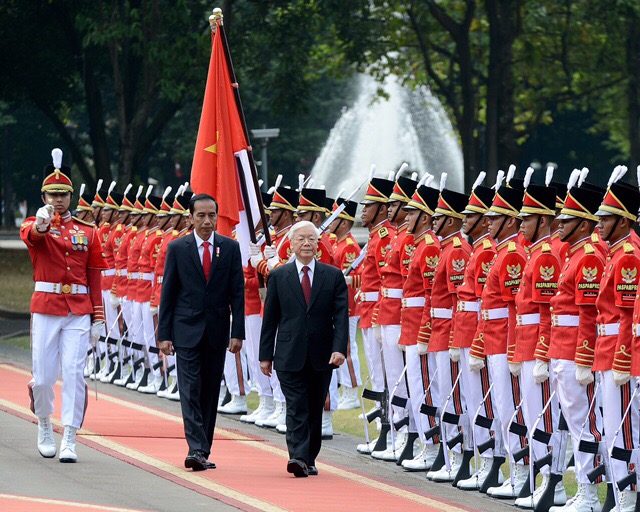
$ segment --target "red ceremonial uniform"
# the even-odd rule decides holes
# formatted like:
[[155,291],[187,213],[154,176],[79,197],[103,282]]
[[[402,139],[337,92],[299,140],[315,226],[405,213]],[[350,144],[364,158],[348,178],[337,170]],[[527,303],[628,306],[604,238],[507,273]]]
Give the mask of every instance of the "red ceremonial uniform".
[[487,355],[502,354],[507,353],[508,357],[512,358],[515,342],[515,297],[519,287],[524,267],[526,263],[526,252],[517,242],[517,236],[515,234],[496,245],[496,255],[491,265],[481,297],[482,302],[481,317],[476,333],[471,346],[470,353],[473,357],[482,358]]
[[159,249],[155,263],[155,281],[151,301],[151,307],[159,307],[161,295],[165,261],[166,261],[166,255],[168,244],[179,236],[179,232],[176,229],[163,233],[160,249]]
[[558,288],[558,281],[561,267],[558,253],[553,248],[550,237],[546,237],[531,245],[522,277],[519,290],[515,299],[516,309],[515,350],[508,362],[520,362],[538,359],[548,362],[546,355],[551,331],[551,315],[549,305]]
[[114,241],[116,248],[115,267],[116,265],[116,274],[112,288],[112,293],[121,298],[126,296],[128,291],[127,267],[129,250],[137,234],[137,227],[133,226],[127,226]]
[[[51,222],[49,231],[42,235],[35,232],[35,217],[30,217],[22,224],[20,232],[21,238],[27,246],[33,266],[33,281],[57,284],[61,293],[51,293],[36,291],[32,294],[30,312],[59,316],[92,314],[94,321],[104,321],[104,312],[101,293],[101,270],[106,269],[107,265],[104,259],[97,231],[94,226],[71,216],[63,218],[56,213]],[[71,294],[73,284],[88,287],[88,293]]]
[[398,227],[389,245],[378,243],[376,250],[376,260],[385,262],[379,267],[380,281],[380,296],[374,316],[373,323],[380,325],[399,325],[401,320],[402,294],[404,280],[408,270],[408,261],[405,266],[407,250],[407,245],[412,246],[413,236],[407,233],[408,223]]
[[367,247],[367,254],[362,264],[361,279],[361,285],[359,297],[360,328],[370,328],[373,324],[373,318],[379,296],[374,301],[366,300],[368,294],[379,294],[380,290],[380,275],[378,269],[384,265],[384,259],[378,259],[378,244],[389,247],[391,239],[395,231],[389,222],[385,220],[373,228],[369,234],[369,239]]
[[488,235],[484,235],[474,242],[465,271],[464,280],[456,289],[457,297],[457,304],[454,319],[454,334],[451,346],[458,348],[469,348],[475,335],[480,313],[480,299],[492,261],[496,253],[496,244]]
[[132,238],[129,248],[127,262],[127,298],[131,301],[138,301],[137,297],[138,289],[139,276],[138,272],[140,256],[143,242],[148,228],[145,227],[137,231],[136,235]]
[[[361,249],[350,231],[344,236],[336,240],[334,255],[334,259],[337,267],[343,272],[350,267],[353,262],[361,253]],[[349,274],[352,278],[352,283],[348,286],[349,302],[349,317],[358,316],[355,300],[355,296],[360,286],[360,273],[362,265],[360,265]]]
[[630,235],[611,245],[600,284],[600,290],[596,300],[597,316],[596,320],[598,333],[594,362],[592,370],[597,371],[613,370],[623,373],[629,373],[631,368],[633,308],[638,289],[640,262],[638,255],[638,248],[632,244]]
[[[287,226],[287,227],[274,234],[272,238],[272,244],[276,246],[279,259],[279,266],[287,263],[291,257],[292,251],[288,234],[291,226]],[[270,271],[267,264],[267,260],[263,260],[258,263],[256,270],[265,277],[268,277]]]
[[321,236],[318,241],[318,248],[316,256],[316,260],[326,264],[336,266],[334,263],[334,256],[333,243],[328,232],[324,232]]
[[439,240],[435,234],[431,231],[432,238],[434,242],[433,246],[427,245],[425,248],[419,261],[422,275],[425,298],[425,304],[422,311],[420,321],[420,326],[416,342],[428,344],[431,331],[431,303],[433,282],[436,270],[439,262],[441,250],[441,245]]
[[[107,270],[115,268],[115,256],[113,252],[113,245],[109,246],[109,242],[115,234],[118,225],[111,225],[108,223],[103,223],[98,230],[99,237],[104,257],[107,264]],[[114,275],[107,272],[102,273],[101,288],[103,290],[110,290],[113,284],[113,279]]]
[[604,268],[604,259],[600,252],[590,243],[591,238],[586,238],[572,245],[567,252],[563,268],[559,277],[557,293],[551,300],[552,325],[551,329],[550,346],[547,352],[547,357],[574,361],[576,365],[592,367],[596,340],[596,317],[597,313],[595,305]]
[[152,288],[154,280],[154,275],[155,265],[162,242],[162,232],[157,227],[146,230],[140,249],[140,256],[138,262],[138,284],[136,301],[141,303],[150,302],[152,294]]
[[457,308],[457,299],[456,288],[462,284],[471,251],[470,245],[456,233],[441,239],[441,252],[437,268],[434,275],[431,296],[431,332],[426,332],[428,347],[428,352],[438,352],[448,350],[453,340],[453,315]]
[[569,244],[561,241],[558,232],[551,233],[550,240],[551,238],[550,244],[553,250],[557,255],[560,261],[564,261],[567,252],[569,247]]

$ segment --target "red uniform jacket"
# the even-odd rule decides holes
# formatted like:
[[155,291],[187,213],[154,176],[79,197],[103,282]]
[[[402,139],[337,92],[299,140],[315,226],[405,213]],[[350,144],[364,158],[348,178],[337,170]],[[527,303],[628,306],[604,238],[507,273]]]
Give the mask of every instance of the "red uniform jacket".
[[[558,283],[558,291],[551,301],[552,325],[551,329],[550,346],[547,352],[547,357],[575,361],[576,365],[592,367],[596,340],[596,317],[597,313],[595,305],[604,268],[604,257],[590,242],[592,238],[586,238],[569,247]],[[578,325],[559,325],[574,322]]]
[[148,228],[143,228],[137,231],[136,235],[132,238],[129,246],[127,264],[127,298],[131,301],[138,301],[137,297],[139,280],[137,275],[139,271],[139,261],[142,247]]
[[116,274],[111,292],[121,298],[126,296],[128,289],[127,268],[128,257],[129,249],[137,233],[137,227],[133,226],[127,226],[124,230],[114,241],[116,248],[115,264],[116,268]]
[[431,245],[427,244],[423,251],[420,262],[425,298],[425,304],[422,310],[420,321],[420,326],[416,342],[427,344],[430,336],[432,327],[431,322],[431,305],[433,281],[440,257],[441,248],[440,241],[434,233],[430,231],[434,243]]
[[[272,244],[276,246],[280,262],[278,264],[283,265],[287,263],[292,255],[292,251],[288,234],[291,226],[287,226],[287,227],[274,234],[272,237]],[[267,264],[267,260],[263,260],[258,263],[256,270],[266,278],[268,276],[270,271]]]
[[[634,246],[632,238],[628,236],[614,244],[610,248],[600,286],[600,290],[596,300],[598,333],[594,362],[592,371],[600,371],[613,370],[624,373],[629,373],[631,368],[633,308],[638,289],[640,262],[638,255],[638,248]],[[614,334],[610,330],[617,324],[620,333]]]
[[316,260],[329,265],[336,266],[334,259],[334,255],[333,242],[329,233],[325,231],[321,236],[318,241],[318,248],[316,256]]
[[[110,225],[108,223],[104,223],[98,230],[102,248],[102,251],[108,267],[107,270],[115,269],[115,258],[113,242],[112,241],[117,229],[120,224]],[[103,271],[101,283],[101,289],[106,291],[111,289],[113,284],[114,275],[106,275]]]
[[[359,256],[361,249],[352,234],[350,232],[343,237],[336,240],[335,244],[334,259],[337,266],[342,272],[349,268],[355,259]],[[349,313],[350,317],[358,316],[358,311],[356,307],[355,296],[360,286],[360,273],[362,265],[360,265],[349,274],[352,278],[352,284],[348,286],[349,300]]]
[[412,247],[413,236],[407,233],[408,224],[403,224],[397,229],[389,246],[381,243],[376,246],[376,261],[383,261],[383,265],[379,266],[381,292],[374,316],[373,323],[381,325],[399,325],[401,319],[402,297],[390,297],[389,294],[398,293],[402,295],[404,280],[408,269],[408,265],[403,269],[403,260],[406,260],[407,244]]
[[[42,282],[60,284],[62,293],[34,292],[31,301],[30,312],[59,316],[91,314],[93,321],[104,321],[104,312],[101,293],[101,270],[106,269],[107,265],[104,259],[96,228],[92,225],[70,216],[64,219],[55,213],[48,232],[42,236],[35,232],[35,217],[30,217],[22,224],[20,232],[21,238],[27,246],[33,266],[33,280]],[[88,287],[89,294],[70,294],[70,285],[74,284]]]
[[465,271],[464,280],[456,289],[457,297],[457,306],[454,315],[454,332],[451,346],[459,348],[469,348],[475,335],[480,316],[480,297],[485,284],[491,263],[496,253],[496,244],[487,234],[474,242]]
[[515,350],[509,362],[520,362],[538,359],[548,362],[546,355],[551,331],[551,314],[549,308],[551,299],[555,294],[558,288],[558,281],[561,267],[558,253],[553,248],[550,237],[546,237],[531,245],[521,282],[515,301],[516,307]]
[[163,233],[160,249],[159,249],[155,263],[155,280],[151,300],[151,307],[159,307],[161,295],[165,261],[168,244],[178,237],[179,233],[176,229]]
[[486,283],[481,295],[482,305],[480,321],[470,349],[470,354],[478,358],[482,358],[487,355],[502,354],[506,353],[511,359],[515,345],[515,325],[516,321],[515,306],[515,297],[519,287],[526,260],[526,252],[518,243],[516,234],[497,244],[496,254],[488,273]]
[[155,279],[154,273],[159,250],[162,244],[162,232],[155,227],[146,231],[141,247],[140,257],[138,263],[138,270],[139,274],[137,296],[136,301],[142,303],[151,301],[153,284]]

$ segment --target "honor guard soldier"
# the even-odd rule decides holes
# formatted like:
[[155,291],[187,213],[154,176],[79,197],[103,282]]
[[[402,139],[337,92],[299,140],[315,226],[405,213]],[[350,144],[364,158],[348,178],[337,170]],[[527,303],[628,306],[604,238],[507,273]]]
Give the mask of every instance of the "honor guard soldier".
[[[559,239],[569,245],[558,280],[558,291],[551,301],[551,333],[546,357],[550,359],[549,368],[551,382],[555,384],[556,394],[574,446],[575,472],[578,488],[576,496],[563,507],[552,508],[566,512],[572,511],[601,510],[596,488],[600,478],[592,482],[587,474],[597,466],[599,444],[602,439],[602,418],[596,398],[596,388],[592,371],[596,340],[596,301],[604,268],[604,259],[600,251],[593,246],[591,236],[598,219],[596,213],[603,198],[603,192],[576,186],[579,175],[573,173],[567,186],[568,191],[564,206],[559,215]],[[596,448],[590,452],[579,449],[587,446]]]
[[92,198],[91,194],[85,192],[86,188],[84,183],[81,184],[79,196],[75,214],[76,218],[90,224],[94,223],[92,203]]
[[[488,370],[485,366],[478,371],[471,371],[469,366],[471,345],[480,317],[480,299],[491,263],[496,253],[496,243],[488,234],[489,219],[485,215],[491,206],[495,191],[482,185],[486,176],[486,172],[481,172],[473,185],[466,207],[462,213],[465,215],[462,225],[462,233],[473,240],[463,282],[456,288],[457,300],[453,321],[453,338],[449,350],[450,360],[459,362],[458,368],[461,374],[461,383],[464,394],[468,416],[472,422],[477,415],[492,419],[494,415]],[[469,479],[460,479],[457,483],[457,487],[464,490],[486,490],[503,482],[502,473],[499,469],[505,459],[494,449],[488,448],[480,453],[480,460],[476,462],[477,470]],[[474,446],[488,446],[490,442],[489,430],[472,425]]]
[[102,220],[102,209],[104,205],[105,200],[107,196],[107,189],[102,187],[103,182],[102,178],[97,181],[96,193],[91,204],[94,222],[97,227],[100,227]]
[[358,203],[338,197],[332,207],[333,212],[341,205],[345,203],[345,208],[332,223],[329,227],[330,232],[336,236],[334,255],[335,264],[342,272],[351,271],[345,278],[348,287],[349,297],[349,336],[350,340],[347,350],[345,363],[336,370],[338,381],[343,391],[338,404],[338,410],[356,409],[360,407],[358,388],[362,383],[360,373],[360,365],[356,335],[359,319],[359,313],[355,300],[355,296],[360,286],[360,267],[353,269],[354,263],[361,253],[361,249],[351,231],[354,223]]
[[[361,217],[363,226],[369,230],[366,256],[362,264],[361,277],[361,287],[356,299],[358,304],[364,349],[371,382],[371,389],[375,392],[385,392],[385,383],[382,358],[381,335],[380,326],[373,323],[374,312],[380,297],[380,291],[381,281],[378,269],[384,265],[384,259],[379,259],[378,245],[388,247],[394,234],[394,229],[388,220],[388,200],[394,188],[394,184],[392,180],[375,177],[375,167],[372,167],[368,188],[361,203],[363,207]],[[377,444],[376,440],[369,443],[365,443],[357,446],[357,451],[369,455]],[[381,445],[386,449],[387,432],[383,430],[381,434]],[[376,411],[372,410],[367,416]],[[380,407],[378,403],[374,408]]]
[[[317,229],[320,227],[324,221],[326,216],[326,193],[324,189],[305,188],[301,188],[299,198],[298,206],[296,212],[297,222],[305,220],[313,223]],[[318,241],[318,248],[316,256],[317,261],[331,265],[333,264],[333,254],[332,245],[329,239],[329,232],[322,233]]]
[[485,357],[492,387],[492,402],[495,409],[505,446],[509,455],[511,477],[498,487],[488,488],[487,494],[500,499],[516,498],[525,486],[529,473],[526,457],[516,461],[513,455],[526,447],[526,435],[510,434],[512,420],[522,425],[524,421],[520,406],[521,398],[518,376],[511,373],[507,362],[515,344],[515,329],[516,321],[515,300],[526,261],[526,253],[518,241],[520,222],[519,215],[523,200],[523,191],[515,188],[501,187],[503,173],[499,171],[496,186],[496,192],[492,205],[486,215],[490,217],[489,233],[496,243],[496,256],[492,262],[481,297],[482,304],[481,317],[470,351],[469,366],[476,372],[485,366]]
[[26,219],[20,230],[21,238],[27,246],[34,270],[35,291],[31,300],[31,331],[33,378],[29,385],[32,412],[38,417],[38,450],[43,457],[51,458],[57,455],[50,416],[54,411],[55,385],[62,372],[62,410],[61,421],[65,428],[59,454],[60,462],[75,462],[77,458],[75,438],[77,430],[82,427],[88,396],[83,374],[86,354],[90,344],[95,348],[105,319],[100,292],[100,271],[106,267],[95,227],[71,216],[69,209],[73,192],[69,166],[62,166],[62,151],[57,148],[52,151],[53,164],[45,167],[45,176],[41,190],[44,204],[34,216]]
[[[549,378],[547,353],[551,329],[550,302],[557,290],[560,267],[559,254],[551,243],[550,230],[552,221],[555,217],[556,189],[550,186],[553,168],[547,173],[544,187],[530,184],[534,169],[528,168],[524,183],[525,193],[522,208],[519,215],[522,219],[521,233],[529,245],[527,259],[523,272],[519,290],[515,297],[516,308],[515,349],[508,359],[512,372],[520,377],[522,396],[526,397],[522,406],[527,431],[531,434],[534,428],[547,434],[546,439],[534,436],[531,450],[533,461],[542,461],[549,452],[549,445],[555,452],[560,448],[558,427],[559,411],[557,398],[552,393],[552,387]],[[536,488],[533,495],[517,499],[516,504],[523,508],[536,508],[550,483],[551,463],[541,468],[542,484]],[[555,489],[548,491],[552,497],[550,505],[565,505],[566,495],[562,482],[554,479],[552,484]]]
[[[431,220],[438,203],[439,191],[426,185],[434,179],[427,173],[421,180],[410,201],[403,208],[407,213],[408,232],[413,236],[412,252],[406,280],[403,285],[403,293],[401,315],[401,334],[399,343],[405,353],[411,412],[423,450],[413,458],[401,461],[401,466],[410,471],[427,471],[432,467],[439,449],[438,445],[439,437],[434,429],[438,429],[435,417],[421,413],[421,405],[434,406],[438,401],[436,393],[437,386],[430,386],[431,376],[435,370],[435,361],[428,365],[428,354],[418,354],[417,341],[422,311],[426,302],[425,274],[429,273],[429,264],[438,259],[440,254],[440,243],[431,228]],[[425,436],[426,432],[434,432],[434,435]]]
[[[459,367],[459,357],[455,361],[450,358],[449,351],[452,341],[454,314],[457,308],[457,298],[456,289],[462,284],[471,251],[471,247],[460,233],[464,216],[463,212],[468,204],[468,196],[445,188],[447,175],[443,172],[440,182],[440,196],[433,218],[433,232],[440,238],[441,252],[433,280],[430,305],[431,328],[421,326],[420,341],[428,343],[428,352],[434,354],[436,367],[438,368],[437,389],[440,401],[438,405],[441,410],[441,434],[444,441],[449,442],[459,434],[458,424],[447,421],[445,411],[460,418],[465,410],[464,389],[462,388]],[[427,474],[427,478],[439,482],[456,482],[469,478],[469,470],[470,458],[462,455],[462,448],[467,452],[468,436],[469,430],[465,428],[467,434],[462,442],[452,447],[450,455],[445,454],[445,460],[449,459],[449,463],[439,469],[434,468]],[[448,448],[444,443],[440,445],[444,453]]]
[[[598,211],[600,234],[603,240],[610,245],[596,303],[597,313],[597,336],[592,371],[600,374],[604,430],[606,434],[607,450],[613,451],[613,446],[627,450],[638,449],[637,435],[639,425],[638,402],[631,406],[631,399],[634,389],[631,383],[631,368],[633,329],[633,307],[638,288],[640,264],[639,249],[630,233],[640,207],[640,193],[637,188],[618,181],[624,173],[619,166],[612,173],[607,192]],[[617,486],[618,481],[629,474],[629,462],[612,456],[609,469],[612,486]],[[618,510],[634,512],[636,503],[636,491],[631,489],[620,489],[617,500]],[[628,411],[623,422],[623,415]]]

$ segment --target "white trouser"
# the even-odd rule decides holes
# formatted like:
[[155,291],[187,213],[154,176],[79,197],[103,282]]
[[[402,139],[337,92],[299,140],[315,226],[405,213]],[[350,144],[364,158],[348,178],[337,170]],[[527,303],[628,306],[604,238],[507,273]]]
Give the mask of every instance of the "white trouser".
[[116,320],[118,317],[118,310],[112,306],[110,299],[111,294],[110,290],[103,290],[102,295],[104,307],[105,320],[104,333],[105,337],[108,333],[111,338],[120,339],[120,325]]
[[176,377],[177,373],[177,369],[175,356],[171,355],[172,356],[164,356],[166,359],[166,365],[167,369],[171,368],[173,365],[173,369],[171,369],[168,375]]
[[89,346],[90,315],[76,315],[70,314],[66,317],[33,313],[31,321],[31,330],[33,373],[33,386],[31,390],[33,395],[34,411],[37,417],[48,417],[54,412],[55,384],[62,372],[62,412],[61,419],[64,426],[80,428],[83,422],[87,395],[86,386],[83,375],[86,354]]
[[337,372],[338,383],[342,386],[349,388],[357,387],[361,385],[360,366],[356,336],[359,317],[349,317],[349,343],[347,351],[345,363],[338,367]]
[[156,347],[156,333],[153,316],[150,307],[150,302],[140,303],[141,316],[143,324],[142,331],[142,342],[145,348],[148,363],[154,376],[159,376],[161,372],[159,367],[154,370],[152,369],[158,362],[158,354],[153,353],[148,349],[151,347]]
[[[597,462],[592,454],[578,451],[581,431],[583,441],[598,442],[602,440],[603,424],[598,399],[596,399],[590,411],[589,407],[595,392],[595,381],[586,386],[581,386],[575,378],[576,366],[573,360],[552,359],[550,365],[550,372],[554,377],[552,384],[556,385],[557,395],[562,412],[568,426],[574,448],[576,482],[583,484],[591,483],[586,474],[597,466]],[[586,417],[588,419],[583,430],[582,426]],[[596,379],[600,377],[596,375]]]
[[[527,396],[523,404],[523,412],[528,434],[532,435],[532,430],[537,419],[550,398],[554,388],[550,378],[541,384],[534,383],[533,372],[536,360],[522,362],[520,381],[522,396]],[[552,434],[550,445],[556,446],[559,439],[559,434],[557,430],[560,412],[557,396],[554,396],[536,428]],[[532,448],[535,461],[548,454],[547,445],[534,439]],[[545,465],[540,471],[544,474],[548,474],[550,469],[549,465]]]
[[[614,435],[619,428],[624,414],[628,406],[635,384],[634,379],[619,387],[614,384],[612,370],[600,372],[603,410],[603,423],[607,447],[610,451],[613,441]],[[630,450],[637,447],[637,441],[639,422],[638,398],[636,394],[634,402],[630,408],[623,425],[615,439],[615,446]],[[612,474],[617,481],[628,474],[627,462],[612,458]]]
[[362,333],[365,356],[370,377],[371,387],[371,391],[384,391],[384,386],[383,373],[381,357],[381,346],[375,336],[372,328],[363,328]]
[[[465,410],[465,402],[460,378],[455,388],[453,388],[459,371],[459,362],[455,362],[451,361],[448,350],[440,351],[434,353],[436,363],[438,370],[437,378],[438,384],[438,390],[440,397],[441,407],[445,407],[446,412],[461,415]],[[459,432],[458,424],[444,423],[440,426],[446,434],[446,440],[448,441],[455,437]],[[459,453],[462,451],[459,443],[453,450]],[[447,403],[447,398],[451,395],[451,397]]]
[[[128,339],[132,342],[138,343],[144,347],[145,344],[144,339],[144,328],[143,324],[141,303],[134,301],[130,301],[131,311],[131,323],[129,327]],[[133,350],[134,359],[138,359],[144,356],[144,350]]]
[[[518,436],[509,432],[510,421],[515,411],[521,400],[520,386],[518,377],[514,377],[509,370],[506,354],[495,354],[486,356],[487,365],[489,372],[489,377],[494,386],[492,390],[495,409],[499,418],[505,445],[508,445],[508,450],[510,462],[513,463],[513,454],[526,446],[526,438]],[[513,421],[524,425],[524,417],[521,408]],[[518,464],[524,464],[526,458],[518,460]]]
[[[464,397],[470,421],[473,431],[475,445],[479,445],[488,441],[490,437],[490,430],[478,426],[473,424],[474,418],[480,409],[479,414],[489,418],[493,418],[492,398],[490,393],[483,405],[482,401],[490,388],[490,383],[488,371],[486,367],[478,371],[471,371],[469,367],[470,348],[461,348],[460,353],[459,370],[461,374],[462,389],[464,390]],[[493,449],[488,449],[481,455],[485,457],[493,457]]]
[[[422,443],[426,442],[430,444],[434,444],[434,438],[425,441],[424,433],[437,425],[436,418],[425,415],[420,412],[420,407],[423,402],[433,406],[433,393],[438,391],[436,382],[429,389],[430,375],[432,375],[435,362],[434,354],[419,355],[417,352],[417,345],[406,346],[407,381],[409,386],[410,404],[411,406],[409,411],[410,417],[409,431],[413,432],[417,431]],[[433,361],[430,366],[428,361],[431,355]],[[425,396],[425,391],[429,388],[428,396]]]
[[233,355],[229,350],[225,351],[224,378],[227,387],[230,394],[236,396],[245,396],[249,390],[246,384],[247,382],[247,360],[244,346],[241,351]]
[[[384,362],[384,367],[391,400],[391,394],[399,380],[405,365],[403,353],[398,346],[401,330],[400,325],[385,325],[381,327]],[[394,394],[399,397],[407,398],[406,377],[402,377]],[[405,416],[405,409],[397,406],[391,406],[395,417],[394,421],[398,421]]]
[[260,371],[259,353],[260,333],[263,318],[258,314],[253,315],[245,316],[245,325],[246,343],[242,344],[246,347],[248,369],[252,380],[258,391],[258,395],[272,397],[273,394],[269,378]]
[[327,396],[325,400],[325,404],[324,411],[336,411],[338,408],[338,400],[339,396],[337,371],[333,370],[328,391]]

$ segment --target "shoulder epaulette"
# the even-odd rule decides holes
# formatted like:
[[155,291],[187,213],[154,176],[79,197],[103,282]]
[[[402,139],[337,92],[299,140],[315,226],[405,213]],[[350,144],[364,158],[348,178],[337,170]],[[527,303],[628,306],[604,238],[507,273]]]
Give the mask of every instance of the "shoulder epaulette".
[[584,246],[585,253],[587,254],[591,254],[595,253],[595,249],[594,248],[590,243],[586,243]]
[[131,230],[132,230],[133,233],[136,233],[138,230],[137,226],[132,226]]
[[591,238],[592,242],[597,243],[599,243],[599,238],[598,236],[595,232],[591,234]]
[[74,220],[74,221],[78,222],[78,223],[92,227],[96,227],[94,224],[80,219],[74,216],[72,217]]
[[179,231],[175,229],[172,232],[172,234],[174,237],[179,235]]
[[116,232],[121,232],[123,229],[122,224],[118,224],[116,228]]
[[389,232],[387,228],[386,227],[382,227],[379,231],[379,236],[382,238],[387,237],[389,234]]
[[110,223],[108,222],[104,222],[103,225],[105,227],[110,227]]
[[459,237],[455,236],[453,239],[453,247],[457,248],[462,246],[462,243]]
[[509,242],[508,247],[508,252],[511,253],[516,252],[517,250],[517,246],[515,242]]
[[543,253],[547,253],[551,252],[551,248],[550,244],[549,244],[545,242],[545,243],[542,244],[542,246],[541,250]]
[[354,242],[351,238],[347,238],[346,240],[346,244],[349,245],[353,245],[354,243]]
[[483,249],[487,250],[492,248],[492,246],[491,242],[487,239],[483,240]]
[[635,250],[634,246],[631,244],[627,242],[625,242],[623,246],[623,249],[625,253],[633,253]]
[[425,237],[425,243],[428,245],[432,245],[435,243],[433,238],[428,234],[426,234]]
[[330,233],[329,235],[329,239],[331,240],[335,240],[337,239],[337,235],[333,234],[335,233]]

